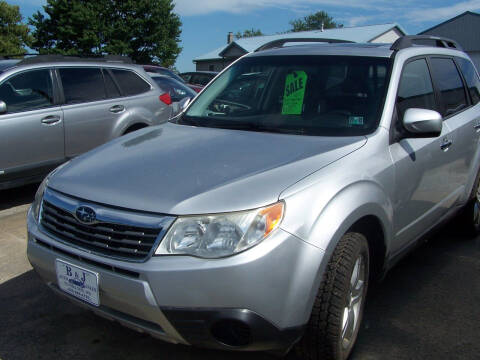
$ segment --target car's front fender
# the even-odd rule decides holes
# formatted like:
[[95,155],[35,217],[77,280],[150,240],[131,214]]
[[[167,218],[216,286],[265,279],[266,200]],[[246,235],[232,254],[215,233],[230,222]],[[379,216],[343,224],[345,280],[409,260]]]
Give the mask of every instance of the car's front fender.
[[380,185],[371,180],[362,180],[350,184],[339,191],[333,196],[328,197],[328,193],[321,191],[314,186],[311,190],[298,193],[287,200],[287,210],[289,214],[281,225],[283,229],[297,236],[303,240],[323,250],[328,254],[332,253],[340,239],[357,221],[366,216],[375,216],[382,225],[385,239],[385,246],[388,250],[392,232],[393,214],[393,207],[390,199]]

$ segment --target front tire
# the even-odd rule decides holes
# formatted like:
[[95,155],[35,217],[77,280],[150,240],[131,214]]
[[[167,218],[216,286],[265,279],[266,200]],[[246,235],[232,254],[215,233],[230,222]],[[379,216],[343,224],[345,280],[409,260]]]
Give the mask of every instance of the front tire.
[[302,359],[317,360],[346,360],[351,352],[355,343],[361,323],[368,285],[369,271],[369,251],[367,239],[362,234],[351,232],[344,235],[338,244],[329,262],[314,303],[313,310],[304,335],[297,346],[297,351]]
[[469,201],[465,207],[464,211],[462,215],[466,230],[468,235],[476,236],[480,234],[480,187],[477,181],[476,185],[473,198]]

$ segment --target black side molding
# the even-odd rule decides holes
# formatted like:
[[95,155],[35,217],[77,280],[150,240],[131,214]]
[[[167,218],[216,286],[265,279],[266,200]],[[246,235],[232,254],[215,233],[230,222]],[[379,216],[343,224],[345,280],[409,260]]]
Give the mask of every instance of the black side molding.
[[172,308],[161,308],[163,313],[184,339],[192,345],[209,348],[228,350],[253,351],[275,351],[286,352],[300,339],[303,334],[305,326],[280,329],[256,313],[246,309],[194,309]]

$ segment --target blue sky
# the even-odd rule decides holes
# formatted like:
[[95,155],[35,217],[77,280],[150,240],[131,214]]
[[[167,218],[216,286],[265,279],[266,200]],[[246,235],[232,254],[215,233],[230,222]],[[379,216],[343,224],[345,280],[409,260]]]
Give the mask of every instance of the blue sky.
[[[224,0],[174,0],[176,4],[176,11],[180,16],[183,24],[181,37],[183,50],[177,60],[176,67],[181,71],[187,71],[194,70],[193,58],[208,52],[225,44],[228,31],[235,32],[253,28],[260,29],[266,34],[272,34],[286,31],[290,28],[289,21],[320,10],[326,10],[336,21],[348,26],[379,24],[393,22],[397,22],[410,34],[414,34],[428,28],[468,10],[480,12],[480,0],[454,1],[438,0],[381,0]],[[11,4],[19,5],[22,15],[26,18],[42,8],[46,0],[6,0]]]

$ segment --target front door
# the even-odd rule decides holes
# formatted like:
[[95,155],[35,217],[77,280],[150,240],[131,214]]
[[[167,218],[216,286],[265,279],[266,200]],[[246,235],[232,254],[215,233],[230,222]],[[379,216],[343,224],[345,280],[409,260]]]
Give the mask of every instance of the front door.
[[0,83],[0,100],[6,103],[7,112],[0,115],[0,182],[13,180],[42,174],[64,161],[64,135],[63,112],[54,99],[53,79],[51,70],[47,69],[25,71],[11,76]]
[[[475,157],[478,151],[478,146],[480,131],[480,125],[479,96],[480,82],[473,66],[467,59],[458,58],[456,65],[453,58],[439,57],[432,57],[430,61],[433,80],[441,101],[441,112],[452,133],[452,144],[450,150],[455,157],[450,174],[450,184],[455,187],[456,198],[460,199],[466,190],[466,184],[471,185],[471,179],[475,178]],[[467,89],[465,89],[459,70],[463,73]]]
[[[390,152],[395,165],[395,177],[394,224],[395,238],[392,249],[394,255],[423,233],[427,229],[435,224],[446,212],[452,204],[452,198],[453,186],[450,182],[450,170],[453,157],[448,145],[451,141],[452,134],[448,125],[444,121],[442,133],[439,137],[425,138],[414,138],[404,137],[390,145]],[[406,110],[410,108],[418,108],[429,109],[439,111],[436,101],[430,74],[426,59],[420,58],[409,62],[405,65],[402,73],[396,102],[397,118],[397,126],[401,127],[400,123]]]

